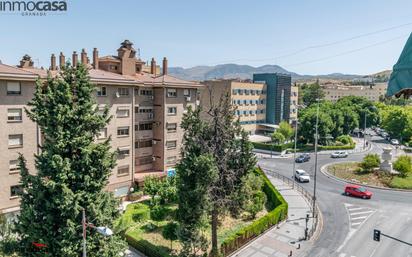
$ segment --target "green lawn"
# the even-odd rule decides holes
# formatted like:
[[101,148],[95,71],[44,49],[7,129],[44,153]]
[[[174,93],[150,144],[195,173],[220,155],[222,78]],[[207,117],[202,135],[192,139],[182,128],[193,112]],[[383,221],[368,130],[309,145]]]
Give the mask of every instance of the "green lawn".
[[400,177],[397,176],[392,179],[390,183],[390,187],[402,189],[412,189],[412,174],[409,174],[408,176],[404,178]]

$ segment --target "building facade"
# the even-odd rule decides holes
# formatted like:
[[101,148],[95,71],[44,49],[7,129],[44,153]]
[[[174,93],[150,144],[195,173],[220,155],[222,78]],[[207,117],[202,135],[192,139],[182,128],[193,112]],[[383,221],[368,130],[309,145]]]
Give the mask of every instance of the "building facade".
[[282,121],[289,121],[290,116],[291,86],[291,76],[287,74],[271,73],[263,73],[259,74],[253,74],[253,82],[265,83],[267,88],[266,121],[266,123],[273,124],[278,124]]
[[325,94],[325,99],[330,101],[335,102],[341,98],[347,96],[355,96],[364,97],[371,101],[378,101],[385,96],[387,88],[387,83],[375,83],[377,84],[364,86],[362,85],[351,85],[329,84],[325,84],[321,86]]
[[[146,175],[155,175],[164,176],[169,172],[173,172],[175,164],[179,160],[181,143],[183,134],[180,124],[184,111],[191,105],[194,109],[199,104],[198,93],[201,85],[197,83],[178,79],[167,74],[167,58],[163,59],[162,70],[156,63],[153,58],[149,66],[137,56],[132,43],[126,39],[117,51],[118,55],[99,57],[97,49],[93,50],[93,62],[89,61],[86,51],[82,50],[80,57],[74,52],[71,59],[74,65],[81,63],[89,67],[89,75],[91,80],[96,86],[96,99],[99,109],[103,110],[107,106],[112,119],[96,140],[101,141],[111,136],[111,147],[118,152],[117,165],[110,176],[107,190],[112,191],[116,197],[122,197],[127,195],[133,183],[141,183]],[[52,54],[50,69],[46,70],[34,67],[31,58],[25,55],[17,67],[0,64],[0,114],[5,119],[0,124],[0,211],[5,213],[19,211],[19,199],[17,195],[19,188],[19,171],[17,167],[17,161],[18,153],[22,153],[27,160],[27,164],[31,173],[35,173],[34,160],[34,154],[40,152],[41,136],[37,125],[26,116],[24,109],[32,98],[35,90],[35,80],[47,78],[48,73],[53,76],[59,73],[59,68],[65,65],[66,57],[60,52],[59,59],[59,67],[56,63],[56,56]]]

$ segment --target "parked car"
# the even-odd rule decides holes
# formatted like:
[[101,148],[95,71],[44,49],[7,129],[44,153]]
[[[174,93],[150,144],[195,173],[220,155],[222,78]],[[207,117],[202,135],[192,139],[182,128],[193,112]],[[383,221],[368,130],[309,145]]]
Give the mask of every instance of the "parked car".
[[310,178],[309,174],[306,171],[299,169],[295,171],[295,176],[294,176],[296,180],[302,183],[305,182],[310,182]]
[[346,185],[345,188],[344,194],[348,196],[361,197],[359,198],[367,199],[371,199],[371,198],[373,194],[365,188],[361,186],[357,185]]
[[399,145],[399,141],[396,139],[392,139],[391,142],[392,145]]
[[344,151],[338,151],[334,152],[331,154],[331,158],[344,158],[348,157],[348,152]]
[[310,160],[310,155],[307,153],[303,154],[302,154],[298,156],[295,160],[295,162],[300,163],[306,162]]

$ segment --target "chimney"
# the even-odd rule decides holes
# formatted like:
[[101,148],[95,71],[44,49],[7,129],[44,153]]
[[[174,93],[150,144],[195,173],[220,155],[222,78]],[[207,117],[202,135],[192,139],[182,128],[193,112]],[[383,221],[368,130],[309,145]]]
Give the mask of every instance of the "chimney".
[[83,65],[87,65],[87,54],[84,48],[83,47],[81,54],[81,62]]
[[23,56],[20,62],[20,66],[18,67],[23,68],[33,68],[34,63],[33,62],[30,56],[26,54],[26,55]]
[[51,57],[51,63],[50,70],[57,70],[56,62],[56,58],[55,54],[52,54]]
[[151,61],[151,74],[157,75],[156,74],[156,62],[154,58],[152,58]]
[[59,61],[60,69],[61,69],[65,67],[65,57],[61,51],[59,57]]
[[97,48],[94,48],[93,51],[93,67],[94,69],[98,69],[99,67],[99,61],[98,52]]
[[73,67],[77,66],[78,64],[78,55],[76,51],[74,51],[72,57],[72,63]]
[[166,57],[164,57],[163,60],[163,70],[162,68],[163,72],[163,75],[167,75],[168,71],[168,61]]

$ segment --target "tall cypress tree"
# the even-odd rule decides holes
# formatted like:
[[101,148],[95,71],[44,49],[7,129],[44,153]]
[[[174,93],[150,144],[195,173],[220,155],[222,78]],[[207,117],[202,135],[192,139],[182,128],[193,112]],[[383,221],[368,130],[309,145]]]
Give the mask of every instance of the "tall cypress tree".
[[[86,210],[87,221],[97,226],[112,227],[114,221],[118,215],[117,207],[118,203],[114,198],[112,194],[105,191],[109,176],[116,163],[114,152],[110,151],[110,139],[100,143],[94,142],[100,130],[104,128],[110,120],[107,107],[103,114],[99,114],[93,94],[95,88],[90,81],[87,68],[82,65],[75,67],[67,65],[57,77],[50,77],[45,81],[38,81],[34,96],[26,112],[30,119],[38,124],[43,136],[43,140],[40,154],[35,156],[36,175],[31,175],[26,168],[24,157],[20,156],[20,164],[22,189],[21,194],[21,211],[15,228],[20,237],[20,252],[22,256],[40,256],[33,251],[32,242],[38,242],[48,245],[43,256],[55,256],[76,257],[81,256],[82,248],[82,207]],[[97,233],[94,229],[87,228],[87,244],[88,256],[118,256],[125,248],[125,243],[117,236],[105,237]]]

